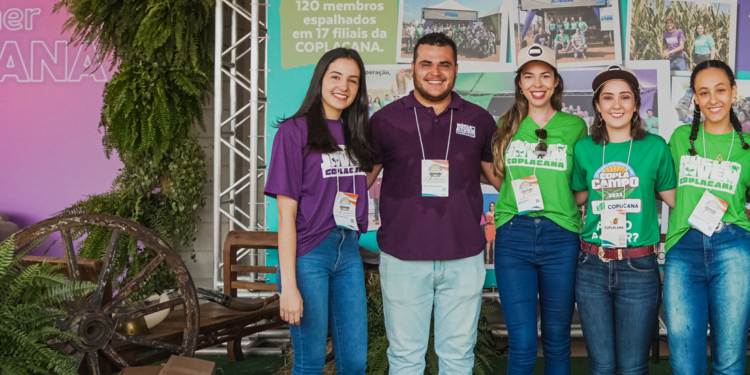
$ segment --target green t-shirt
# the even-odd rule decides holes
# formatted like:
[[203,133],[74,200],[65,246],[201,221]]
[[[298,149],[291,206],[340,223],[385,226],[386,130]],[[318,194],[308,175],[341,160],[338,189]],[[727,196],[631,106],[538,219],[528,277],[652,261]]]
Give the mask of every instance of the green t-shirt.
[[563,26],[565,31],[570,30],[570,23],[567,21],[563,21]]
[[573,30],[577,29],[578,27],[578,21],[574,21],[570,23],[570,29]]
[[558,41],[566,43],[569,43],[570,41],[570,39],[568,35],[562,35],[558,34],[555,38],[556,43]]
[[658,117],[647,118],[647,116],[644,120],[647,126],[647,131],[648,129],[649,133],[658,135],[659,134],[658,121]]
[[554,34],[556,30],[556,23],[552,22],[550,23],[549,24],[549,28],[550,32]]
[[415,31],[417,36],[420,37],[424,34],[424,28],[420,26],[418,27],[417,27]]
[[585,32],[588,26],[586,22],[584,21],[580,21],[578,24],[578,27],[582,30],[580,31]]
[[[629,166],[627,162],[631,142],[611,143],[605,147],[595,143],[590,135],[580,141],[575,145],[574,166],[571,188],[577,191],[589,190],[589,198],[586,218],[581,237],[587,242],[601,246],[600,209],[601,200],[622,199],[627,206],[626,211],[628,226],[628,247],[650,246],[659,243],[660,237],[656,201],[654,191],[668,190],[676,187],[676,180],[673,163],[669,148],[665,140],[659,136],[648,134],[643,140],[633,141]],[[604,163],[602,163],[602,152],[606,150]]]
[[715,45],[715,42],[711,35],[705,35],[696,37],[694,44],[695,48],[694,53],[702,55],[709,55],[711,52],[711,47]]
[[587,126],[580,117],[558,111],[546,125],[548,150],[546,156],[539,158],[533,153],[540,139],[534,133],[540,127],[528,116],[520,123],[518,131],[512,139],[506,152],[506,174],[500,190],[495,212],[495,227],[503,225],[519,212],[511,182],[512,178],[518,179],[533,175],[535,167],[544,206],[544,210],[527,213],[528,216],[545,216],[565,229],[578,233],[582,227],[582,220],[578,211],[570,186],[573,167],[573,151],[575,143],[587,135]]
[[[669,144],[676,169],[678,181],[675,208],[671,214],[666,239],[666,251],[673,247],[690,228],[688,219],[707,188],[714,195],[728,203],[728,208],[721,221],[739,226],[750,232],[750,223],[745,215],[746,194],[750,183],[750,150],[743,150],[739,137],[735,132],[721,135],[705,133],[706,150],[704,150],[703,135],[703,123],[694,142],[698,156],[689,155],[691,125],[684,125],[677,128],[672,135]],[[720,163],[716,159],[718,155],[722,155],[724,161]],[[745,139],[750,139],[750,134],[744,133]],[[727,155],[731,146],[731,155]],[[732,137],[735,138],[732,146]]]

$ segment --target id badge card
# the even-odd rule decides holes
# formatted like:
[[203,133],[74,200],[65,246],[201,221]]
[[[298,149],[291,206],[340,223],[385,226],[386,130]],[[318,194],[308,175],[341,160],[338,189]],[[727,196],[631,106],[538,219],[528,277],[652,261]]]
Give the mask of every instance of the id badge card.
[[535,175],[532,175],[524,178],[513,180],[511,182],[515,196],[519,214],[522,215],[530,212],[542,210],[544,206],[538,181]]
[[700,231],[707,236],[711,237],[721,221],[728,207],[727,202],[717,197],[708,191],[705,191],[691,215],[688,219],[689,224]]
[[623,248],[627,247],[627,223],[625,210],[617,209],[611,209],[605,208],[601,213],[601,247],[606,248]]
[[357,231],[359,230],[356,218],[356,207],[358,196],[357,194],[338,192],[334,202],[333,211],[335,222],[337,227]]
[[422,160],[421,176],[422,196],[425,197],[449,197],[449,164],[448,160]]

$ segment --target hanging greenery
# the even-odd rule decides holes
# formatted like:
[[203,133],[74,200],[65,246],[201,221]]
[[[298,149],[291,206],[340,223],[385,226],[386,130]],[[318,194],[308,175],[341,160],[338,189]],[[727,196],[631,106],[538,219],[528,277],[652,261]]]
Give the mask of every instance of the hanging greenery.
[[38,240],[14,256],[15,234],[0,244],[0,359],[0,374],[27,375],[74,375],[78,373],[75,364],[75,357],[62,354],[46,345],[49,340],[77,341],[81,340],[70,332],[56,328],[56,323],[68,316],[63,303],[76,298],[80,298],[95,289],[96,285],[86,282],[69,282],[64,275],[55,272],[64,265],[54,266],[45,262],[25,267],[20,267],[20,260],[45,240]]
[[[55,12],[67,11],[71,16],[65,23],[64,29],[73,31],[71,43],[97,46],[97,63],[110,64],[118,69],[105,87],[99,128],[103,130],[103,144],[106,157],[117,155],[124,164],[110,191],[103,194],[92,195],[64,210],[61,214],[108,213],[133,220],[153,230],[174,247],[181,246],[191,251],[197,231],[197,211],[206,204],[204,190],[207,183],[205,154],[197,142],[194,132],[198,127],[205,132],[202,107],[208,102],[212,88],[210,77],[213,67],[213,18],[215,2],[211,0],[61,0],[55,6]],[[115,255],[112,271],[117,283],[125,284],[156,256],[154,252],[124,234]],[[86,237],[79,245],[79,256],[94,259],[103,258],[110,234],[105,228],[79,230],[77,237]],[[174,283],[174,275],[163,263],[130,299],[135,300],[148,296],[155,291],[170,288]]]

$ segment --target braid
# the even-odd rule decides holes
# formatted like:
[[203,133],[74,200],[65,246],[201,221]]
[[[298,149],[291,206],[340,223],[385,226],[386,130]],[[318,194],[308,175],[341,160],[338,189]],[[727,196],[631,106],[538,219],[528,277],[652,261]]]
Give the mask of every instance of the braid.
[[737,132],[741,141],[743,150],[746,150],[750,148],[750,145],[749,145],[745,142],[742,130],[741,123],[740,123],[738,118],[734,111],[735,110],[730,109],[730,122],[735,131]]
[[700,126],[701,112],[699,106],[695,103],[694,112],[694,116],[691,128],[690,138],[691,148],[688,150],[691,156],[696,156],[697,152],[695,147],[695,143],[694,143],[697,138],[698,131]]

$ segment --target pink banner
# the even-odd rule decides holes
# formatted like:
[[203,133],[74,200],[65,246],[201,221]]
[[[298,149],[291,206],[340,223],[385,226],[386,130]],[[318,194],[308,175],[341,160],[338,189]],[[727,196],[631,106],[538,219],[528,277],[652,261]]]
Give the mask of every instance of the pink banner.
[[113,71],[91,67],[94,57],[94,47],[68,45],[70,33],[61,34],[63,22],[70,16],[65,12],[51,14],[55,0],[3,0],[0,4],[0,210],[10,215],[11,219],[22,228],[44,219],[88,195],[107,191],[121,166],[119,159],[107,160],[103,152],[100,134],[98,128],[104,84],[111,78]]

